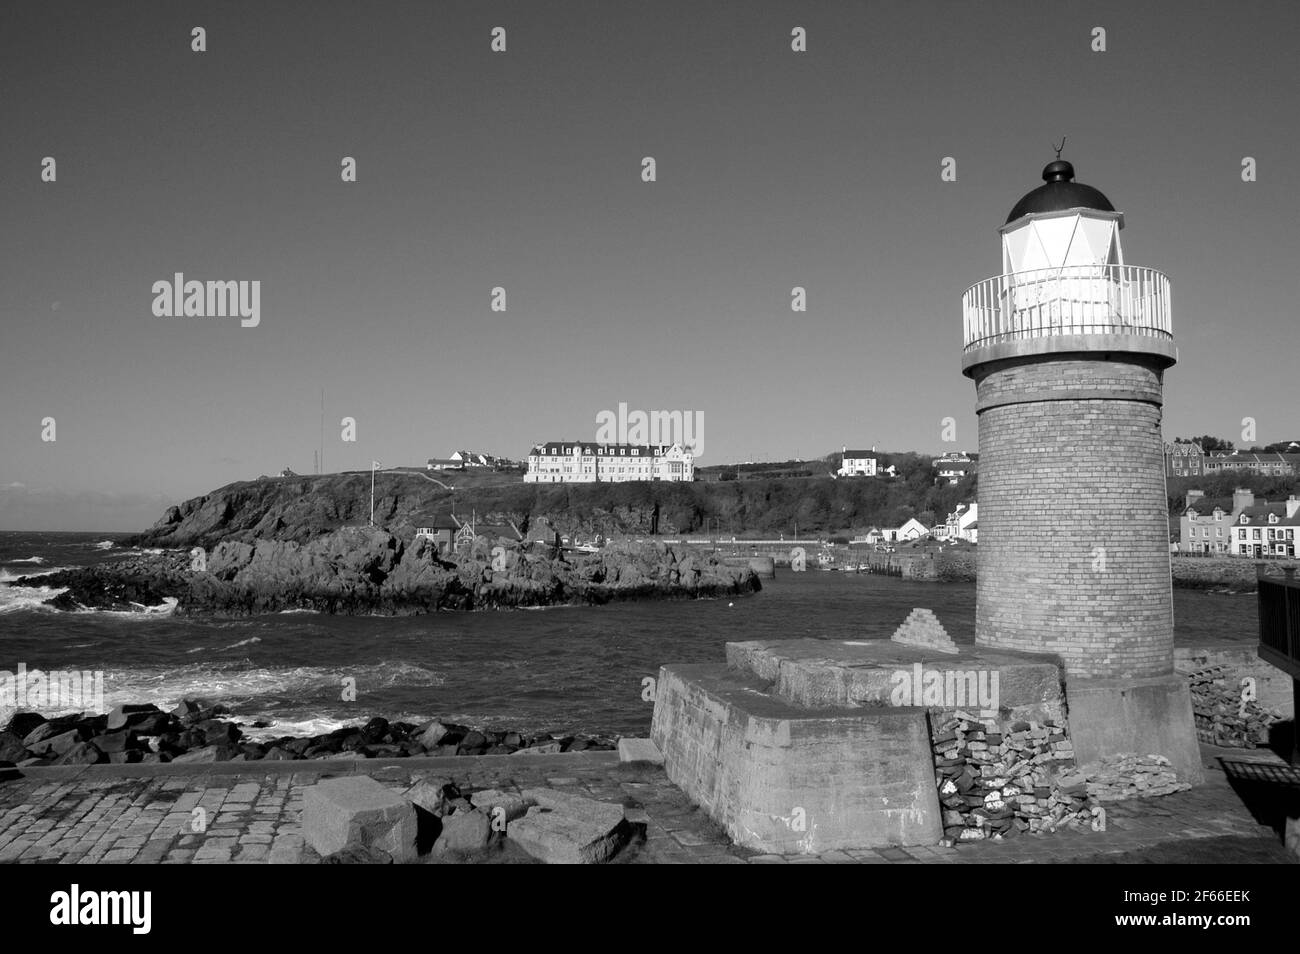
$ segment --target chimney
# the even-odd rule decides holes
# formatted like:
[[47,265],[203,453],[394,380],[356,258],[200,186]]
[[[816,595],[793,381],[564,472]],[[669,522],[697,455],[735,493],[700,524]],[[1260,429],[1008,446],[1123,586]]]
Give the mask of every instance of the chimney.
[[1246,508],[1254,505],[1254,495],[1252,491],[1240,488],[1233,491],[1233,512],[1234,516]]
[[1189,507],[1204,497],[1204,491],[1200,490],[1189,489],[1186,494],[1186,502]]
[[1286,502],[1286,517],[1289,519],[1295,516],[1300,509],[1300,501],[1295,494],[1290,494]]

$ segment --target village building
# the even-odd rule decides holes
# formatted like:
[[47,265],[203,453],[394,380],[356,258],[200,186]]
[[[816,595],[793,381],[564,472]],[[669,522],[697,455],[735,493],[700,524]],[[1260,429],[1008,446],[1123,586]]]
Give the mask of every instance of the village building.
[[530,451],[524,483],[663,481],[694,481],[693,453],[681,444],[662,445],[605,444],[561,441],[538,444]]

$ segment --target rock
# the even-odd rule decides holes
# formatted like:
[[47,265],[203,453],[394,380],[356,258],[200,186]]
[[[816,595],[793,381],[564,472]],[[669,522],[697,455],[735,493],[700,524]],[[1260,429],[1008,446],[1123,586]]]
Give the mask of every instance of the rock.
[[90,743],[78,741],[54,760],[54,765],[82,765],[95,764],[106,760],[104,754],[97,747]]
[[351,846],[379,848],[387,852],[398,862],[412,861],[416,856],[417,821],[414,807],[407,800],[368,776],[356,775],[323,780],[305,790],[303,798],[303,828],[306,841],[323,857]]
[[367,722],[361,731],[361,734],[366,744],[375,744],[383,741],[384,737],[389,731],[389,724],[387,719],[376,717]]
[[296,754],[287,748],[279,746],[273,746],[263,755],[263,760],[271,761],[282,760],[293,760],[297,758]]
[[618,745],[618,750],[620,762],[644,762],[661,765],[665,762],[663,756],[653,742],[649,739],[627,738],[619,738]]
[[205,745],[233,745],[242,736],[242,732],[236,724],[215,719],[200,722],[193,726],[195,730],[202,732]]
[[130,747],[131,735],[128,731],[120,731],[109,734],[97,736],[90,740],[99,750],[107,754],[124,752]]
[[33,747],[37,744],[53,735],[57,732],[56,724],[49,722],[43,722],[38,725],[25,737],[22,740],[23,745],[29,749]]
[[23,742],[16,734],[6,730],[0,733],[0,761],[16,763],[26,757],[26,747]]
[[0,783],[19,779],[23,777],[22,773],[12,761],[0,759]]
[[438,745],[443,737],[449,732],[448,728],[440,722],[436,720],[429,724],[420,734],[418,738],[419,743],[426,749],[432,749]]
[[459,746],[459,752],[469,754],[487,747],[487,738],[482,732],[476,731],[469,731],[462,739]]
[[221,761],[222,748],[215,746],[206,746],[188,751],[171,759],[174,764],[200,764]]
[[27,749],[36,755],[41,756],[57,757],[66,753],[83,740],[81,731],[74,729],[44,739]]
[[529,808],[529,803],[520,795],[495,789],[488,789],[471,794],[470,798],[475,808],[487,814],[491,820],[495,820],[496,809],[501,809],[501,818],[507,823],[523,817]]
[[559,754],[562,750],[561,742],[552,741],[551,742],[541,743],[530,747],[520,748],[511,756],[532,755]]
[[526,816],[509,825],[507,836],[532,857],[549,864],[591,864],[606,862],[630,840],[632,830],[620,806],[583,799],[599,809],[585,814],[566,810],[549,810],[540,806],[531,807]]
[[32,712],[17,712],[12,717],[5,730],[24,740],[29,735],[39,726],[46,723],[47,719],[38,713]]
[[479,810],[457,811],[458,812],[442,818],[442,830],[434,845],[434,851],[440,855],[452,853],[459,854],[467,854],[482,850],[489,842],[491,835],[491,823],[488,815]]
[[111,731],[125,728],[129,726],[133,728],[147,717],[159,713],[157,706],[151,705],[134,705],[124,704],[116,707],[107,715],[106,728]]
[[433,815],[440,816],[450,812],[450,800],[459,797],[459,792],[449,779],[438,777],[433,777],[419,781],[406,791],[405,797],[414,805]]

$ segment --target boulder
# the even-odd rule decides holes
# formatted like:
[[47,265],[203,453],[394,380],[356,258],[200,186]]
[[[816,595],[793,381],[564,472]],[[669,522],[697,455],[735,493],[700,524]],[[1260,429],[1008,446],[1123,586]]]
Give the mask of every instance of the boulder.
[[442,818],[442,831],[434,845],[434,852],[441,855],[450,854],[467,854],[482,850],[488,843],[491,837],[491,821],[486,813],[476,810],[458,812]]
[[27,749],[37,756],[59,757],[68,752],[74,746],[84,740],[80,730],[74,729],[44,739]]
[[81,765],[96,764],[102,761],[106,761],[105,755],[97,747],[90,743],[78,741],[55,759],[53,765]]
[[557,741],[550,741],[519,749],[512,753],[511,756],[532,755],[559,754],[562,750],[562,744]]
[[5,730],[21,738],[25,738],[39,726],[47,722],[46,717],[34,712],[17,712],[12,717]]
[[8,731],[0,732],[0,761],[5,761],[15,763],[26,757],[26,747],[21,739],[15,734]]
[[222,747],[213,745],[197,748],[176,756],[171,760],[175,764],[201,764],[222,761]]
[[29,749],[44,740],[57,733],[57,728],[55,724],[51,722],[42,722],[30,731],[22,740],[25,747]]
[[158,707],[150,704],[142,705],[123,704],[116,707],[108,714],[106,722],[106,730],[113,731],[129,727],[133,728],[146,718],[159,713]]
[[355,775],[323,780],[305,790],[303,797],[303,826],[305,841],[323,857],[353,846],[380,849],[389,853],[397,863],[411,861],[416,857],[417,822],[414,808],[407,800],[369,776]]
[[474,806],[495,821],[496,810],[501,809],[501,818],[507,823],[523,817],[527,812],[529,803],[520,795],[495,789],[488,789],[471,794],[471,800]]
[[129,731],[119,731],[108,734],[96,736],[90,740],[99,750],[107,754],[124,752],[130,747],[133,740]]
[[420,781],[407,790],[405,797],[415,806],[434,815],[449,814],[451,800],[459,797],[459,792],[450,779],[439,777],[431,777]]
[[510,824],[507,836],[532,857],[549,864],[590,864],[606,862],[630,840],[632,833],[631,825],[625,819],[622,806],[582,799],[594,807],[582,813],[566,808],[548,809],[539,805],[529,809],[526,816]]

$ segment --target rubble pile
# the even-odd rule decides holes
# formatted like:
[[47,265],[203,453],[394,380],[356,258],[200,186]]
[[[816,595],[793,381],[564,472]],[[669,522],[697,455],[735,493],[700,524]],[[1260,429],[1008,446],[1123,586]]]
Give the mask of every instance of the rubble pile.
[[959,710],[945,719],[942,713],[932,713],[932,742],[946,842],[1014,837],[1022,833],[1089,826],[1096,811],[1089,798],[1086,778],[1075,770],[1074,748],[1064,729],[1053,720],[1012,722],[1002,727],[994,720],[983,720]]

